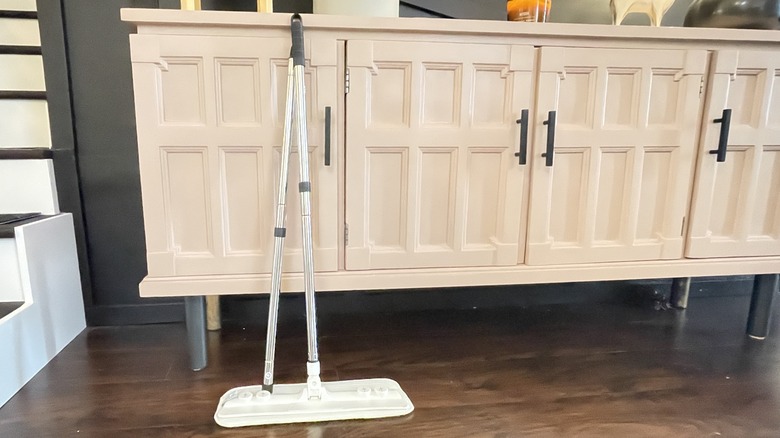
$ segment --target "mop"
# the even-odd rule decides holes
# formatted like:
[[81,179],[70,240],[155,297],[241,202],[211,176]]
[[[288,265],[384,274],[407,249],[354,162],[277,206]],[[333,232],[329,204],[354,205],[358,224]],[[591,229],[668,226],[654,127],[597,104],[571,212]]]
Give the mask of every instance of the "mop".
[[[411,401],[396,381],[382,378],[326,382],[321,382],[317,338],[311,214],[311,184],[309,180],[308,147],[305,100],[303,27],[300,15],[294,14],[291,20],[292,47],[288,65],[288,76],[280,176],[274,233],[274,247],[263,384],[230,389],[220,398],[214,418],[217,424],[226,427],[392,417],[406,415],[414,410]],[[294,125],[297,130],[300,177],[299,187],[302,226],[305,297],[308,345],[307,383],[287,384],[274,384],[273,375],[277,322],[282,269],[283,244],[286,233],[285,222],[285,209],[288,171]]]

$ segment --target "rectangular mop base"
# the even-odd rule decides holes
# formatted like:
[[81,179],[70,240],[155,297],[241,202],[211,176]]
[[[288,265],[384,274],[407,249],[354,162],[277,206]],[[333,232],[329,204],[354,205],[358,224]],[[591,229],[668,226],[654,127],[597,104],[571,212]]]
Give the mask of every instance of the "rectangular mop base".
[[216,422],[223,427],[236,427],[256,425],[278,424],[356,419],[368,419],[400,416],[413,412],[413,404],[397,382],[390,379],[378,378],[344,381],[322,382],[321,398],[309,400],[307,383],[295,384],[275,384],[272,393],[263,390],[262,385],[238,387],[228,391],[221,397],[214,417]]

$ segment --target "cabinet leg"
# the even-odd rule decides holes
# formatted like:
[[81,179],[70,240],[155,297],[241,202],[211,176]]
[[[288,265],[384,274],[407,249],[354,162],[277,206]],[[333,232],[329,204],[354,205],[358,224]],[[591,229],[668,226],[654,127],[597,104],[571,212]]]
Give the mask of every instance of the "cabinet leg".
[[207,366],[206,331],[206,305],[205,297],[201,296],[193,296],[191,297],[185,297],[185,316],[187,331],[188,343],[190,358],[190,365],[193,371],[199,371],[203,369]]
[[688,305],[689,293],[690,293],[691,279],[690,277],[685,277],[683,278],[674,278],[672,286],[670,300],[670,305],[675,308],[682,309],[686,309]]
[[756,275],[754,282],[747,327],[747,333],[751,338],[760,340],[765,339],[768,334],[773,301],[780,282],[780,274],[768,274],[764,275]]
[[221,317],[219,295],[210,295],[206,297],[207,326],[207,331],[217,331],[221,329]]

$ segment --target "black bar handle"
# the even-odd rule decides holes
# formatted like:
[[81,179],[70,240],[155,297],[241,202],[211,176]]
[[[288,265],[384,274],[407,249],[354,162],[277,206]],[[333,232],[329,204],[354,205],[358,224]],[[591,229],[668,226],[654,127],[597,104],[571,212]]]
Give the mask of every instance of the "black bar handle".
[[525,165],[527,161],[527,150],[528,134],[529,112],[528,108],[521,110],[521,118],[516,120],[516,123],[520,125],[520,140],[519,151],[514,154],[514,156],[519,157],[519,165]]
[[291,22],[292,46],[291,54],[294,66],[300,66],[304,65],[304,49],[303,28],[301,16],[297,13],[292,15]]
[[715,123],[721,123],[718,147],[716,150],[710,150],[709,154],[717,154],[716,162],[725,162],[730,128],[730,124],[732,111],[731,109],[723,109],[721,118],[712,120]]
[[547,125],[547,136],[546,151],[540,155],[545,158],[545,166],[550,167],[553,165],[554,146],[555,138],[556,115],[556,111],[548,111],[548,119],[543,122],[544,125]]
[[331,166],[331,107],[326,105],[325,110],[325,129],[324,152],[324,162],[325,166]]

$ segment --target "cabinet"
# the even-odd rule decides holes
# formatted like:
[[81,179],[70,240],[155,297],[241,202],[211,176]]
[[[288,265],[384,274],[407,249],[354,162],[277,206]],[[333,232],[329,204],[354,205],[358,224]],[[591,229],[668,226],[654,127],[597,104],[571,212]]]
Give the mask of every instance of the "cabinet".
[[[133,35],[133,69],[149,275],[160,276],[270,272],[272,259],[274,214],[281,148],[290,37],[272,38]],[[337,43],[335,39],[318,37],[314,34],[307,39],[308,62],[306,71],[310,161],[312,169],[315,255],[318,270],[336,270],[338,266],[337,163],[323,166],[324,122],[325,107],[331,106],[335,115],[332,134],[335,139],[341,122],[337,83]],[[291,190],[288,196],[288,233],[285,269],[302,271],[299,205],[296,191]],[[297,166],[291,166],[291,177],[297,182]],[[298,151],[294,151],[293,163],[297,162]]]
[[[706,52],[699,50],[640,50],[550,47],[541,49],[533,154],[533,179],[530,208],[527,264],[552,264],[681,258],[683,250],[684,219],[686,215],[700,105],[700,87],[706,66]],[[551,134],[555,136],[553,157],[544,157]],[[553,114],[558,123],[542,125]]]
[[[318,291],[440,287],[779,273],[780,261],[780,33],[771,31],[489,22],[461,20],[367,18],[305,15],[310,150],[314,200],[316,286]],[[290,46],[289,15],[125,9],[122,18],[138,25],[131,42],[149,273],[140,286],[142,296],[255,293],[269,290],[273,220],[286,64]],[[290,194],[287,250],[282,290],[302,291],[295,193]],[[732,121],[725,163],[708,153],[717,147],[722,110],[732,108]],[[331,166],[324,165],[324,107],[332,107]],[[525,139],[528,155],[518,154]]]
[[[721,50],[714,54],[709,79],[709,98],[702,125],[702,140],[699,152],[697,175],[687,256],[696,258],[713,257],[780,255],[780,57],[776,52],[741,50]],[[721,131],[728,128],[725,160],[719,163],[716,155],[709,152],[718,149]],[[724,110],[731,111],[729,127],[717,121],[723,117]]]
[[535,50],[532,46],[355,40],[347,43],[347,64],[350,75],[350,90],[347,96],[346,167],[346,216],[349,229],[349,242],[346,248],[346,269],[513,265],[523,261],[528,170],[514,155],[519,146],[521,128],[517,121],[532,99]]

